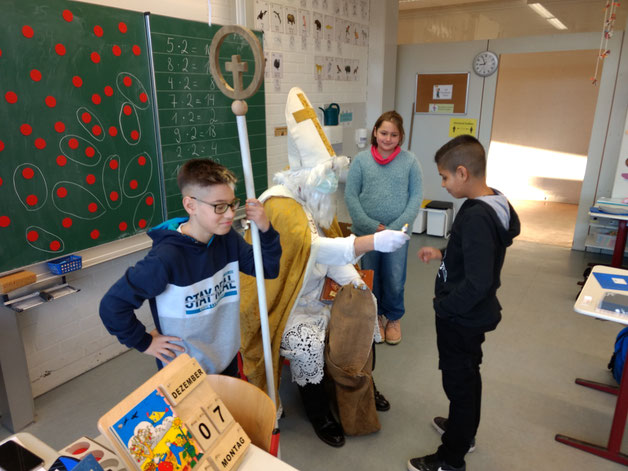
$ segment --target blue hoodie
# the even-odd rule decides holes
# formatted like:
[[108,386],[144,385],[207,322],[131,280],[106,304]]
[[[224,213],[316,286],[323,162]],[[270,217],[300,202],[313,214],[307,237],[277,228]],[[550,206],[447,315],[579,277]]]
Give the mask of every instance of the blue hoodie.
[[[206,245],[176,231],[188,218],[174,218],[148,231],[148,235],[153,239],[153,246],[149,253],[110,288],[100,302],[100,316],[107,330],[125,345],[143,352],[149,347],[152,337],[133,312],[148,298],[155,325],[161,334],[183,338],[181,344],[189,355],[197,359],[207,373],[221,373],[235,357],[240,346],[240,321],[239,317],[240,285],[239,272],[255,276],[253,248],[233,228],[226,235],[214,235]],[[265,278],[273,279],[278,276],[281,251],[279,234],[271,227],[264,233],[260,233]]]

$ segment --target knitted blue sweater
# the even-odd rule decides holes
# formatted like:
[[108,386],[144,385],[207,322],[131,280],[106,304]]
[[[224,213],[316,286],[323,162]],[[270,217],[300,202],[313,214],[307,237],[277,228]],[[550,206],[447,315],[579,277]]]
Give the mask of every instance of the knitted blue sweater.
[[422,170],[415,155],[403,149],[389,164],[381,165],[376,162],[368,149],[357,154],[352,160],[348,174],[345,192],[345,200],[353,223],[352,230],[356,235],[364,235],[374,233],[380,223],[384,225],[389,229],[400,230],[404,224],[412,225],[419,211],[423,199],[422,178]]

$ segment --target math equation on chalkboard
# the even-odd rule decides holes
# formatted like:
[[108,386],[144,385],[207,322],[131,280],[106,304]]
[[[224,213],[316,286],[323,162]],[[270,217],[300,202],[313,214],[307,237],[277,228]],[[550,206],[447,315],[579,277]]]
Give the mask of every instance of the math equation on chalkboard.
[[[231,169],[242,182],[243,176],[236,120],[231,108],[232,101],[219,90],[210,73],[210,52],[213,36],[220,27],[195,22],[150,15],[150,29],[163,165],[165,203],[168,217],[183,216],[187,215],[181,205],[181,196],[176,183],[177,172],[185,161],[195,158],[209,158],[219,162]],[[263,88],[247,101],[249,108],[247,119],[250,146],[255,178],[255,184],[258,194],[267,188],[267,178],[265,142],[264,94]],[[222,62],[230,59],[232,54],[239,54],[249,67],[249,71],[244,76],[245,85],[252,78],[254,70],[253,54],[245,40],[234,35],[223,42],[223,50],[220,54]],[[236,195],[241,198],[246,196],[243,182],[236,189]]]

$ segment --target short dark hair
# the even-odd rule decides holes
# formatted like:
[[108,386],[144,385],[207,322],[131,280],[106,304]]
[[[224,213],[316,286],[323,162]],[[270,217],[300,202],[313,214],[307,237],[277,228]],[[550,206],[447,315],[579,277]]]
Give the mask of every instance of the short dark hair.
[[225,184],[229,185],[233,187],[237,181],[234,173],[221,164],[209,159],[192,159],[188,161],[179,169],[177,177],[177,183],[181,192],[184,193],[185,189],[191,186],[196,186],[204,188],[214,185]]
[[454,174],[459,165],[465,167],[472,176],[477,177],[483,177],[486,173],[486,156],[484,148],[480,142],[474,137],[470,135],[461,135],[452,139],[442,146],[435,154],[435,161],[438,167],[443,168]]
[[377,148],[377,142],[375,134],[384,121],[388,121],[394,124],[398,128],[400,135],[399,145],[402,145],[405,135],[403,124],[403,119],[396,111],[392,110],[384,113],[379,117],[374,126],[371,135],[371,144]]

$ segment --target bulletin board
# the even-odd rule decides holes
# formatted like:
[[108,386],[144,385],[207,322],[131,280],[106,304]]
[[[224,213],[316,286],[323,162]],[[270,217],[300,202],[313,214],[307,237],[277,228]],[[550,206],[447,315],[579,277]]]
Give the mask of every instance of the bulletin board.
[[466,114],[468,94],[469,73],[424,74],[418,73],[416,80],[415,113],[442,114]]

